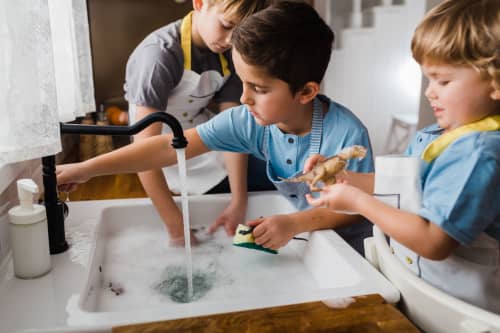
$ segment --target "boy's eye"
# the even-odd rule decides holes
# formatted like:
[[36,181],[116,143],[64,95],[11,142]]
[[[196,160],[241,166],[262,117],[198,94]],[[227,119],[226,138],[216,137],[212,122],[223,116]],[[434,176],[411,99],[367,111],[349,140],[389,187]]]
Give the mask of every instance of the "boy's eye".
[[230,30],[234,28],[234,26],[235,25],[231,24],[221,21],[220,23],[223,29],[228,30]]
[[443,86],[447,85],[450,81],[446,80],[440,80],[442,81],[438,81],[439,86],[440,85],[444,85]]
[[265,89],[255,86],[254,87],[254,91],[258,93],[264,93],[266,92]]

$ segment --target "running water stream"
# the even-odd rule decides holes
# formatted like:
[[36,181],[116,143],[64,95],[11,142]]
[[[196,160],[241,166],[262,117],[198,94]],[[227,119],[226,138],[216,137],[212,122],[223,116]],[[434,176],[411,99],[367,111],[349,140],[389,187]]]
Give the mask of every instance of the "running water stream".
[[193,271],[192,260],[190,229],[189,208],[186,183],[187,179],[186,164],[185,153],[185,149],[183,148],[181,149],[176,149],[179,172],[181,192],[181,198],[184,233],[185,247],[186,261],[187,289],[188,301],[192,300],[193,296]]

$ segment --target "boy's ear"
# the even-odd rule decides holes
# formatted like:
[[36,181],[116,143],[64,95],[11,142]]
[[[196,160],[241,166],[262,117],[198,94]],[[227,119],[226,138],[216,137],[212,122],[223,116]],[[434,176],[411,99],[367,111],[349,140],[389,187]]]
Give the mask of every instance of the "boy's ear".
[[491,92],[490,97],[494,100],[495,100],[499,101],[500,99],[500,91],[499,89],[495,89]]
[[203,0],[193,0],[193,9],[196,11],[200,11],[203,5]]
[[306,83],[302,89],[297,92],[298,97],[301,104],[306,104],[313,100],[319,92],[320,91],[320,87],[318,83],[311,81]]

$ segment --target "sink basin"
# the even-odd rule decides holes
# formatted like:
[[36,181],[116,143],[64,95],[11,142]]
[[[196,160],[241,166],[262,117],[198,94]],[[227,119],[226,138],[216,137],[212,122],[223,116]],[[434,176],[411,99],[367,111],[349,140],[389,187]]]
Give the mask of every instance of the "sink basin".
[[[168,236],[164,226],[150,201],[121,201],[103,208],[96,230],[86,282],[80,294],[72,297],[67,304],[68,324],[72,326],[101,325],[113,325],[179,318],[252,309],[321,300],[329,302],[354,296],[378,293],[390,304],[399,301],[399,292],[373,267],[331,229],[298,235],[306,240],[293,239],[275,255],[260,251],[233,246],[232,239],[221,229],[211,237],[204,232],[231,200],[228,194],[195,196],[189,198],[190,225],[197,230],[197,235],[203,242],[192,250],[195,301],[187,303],[179,302],[174,285],[179,282],[179,276],[185,277],[185,264],[186,258],[184,248],[172,248],[168,246]],[[248,219],[277,214],[294,212],[293,206],[276,192],[255,192],[249,194]]]

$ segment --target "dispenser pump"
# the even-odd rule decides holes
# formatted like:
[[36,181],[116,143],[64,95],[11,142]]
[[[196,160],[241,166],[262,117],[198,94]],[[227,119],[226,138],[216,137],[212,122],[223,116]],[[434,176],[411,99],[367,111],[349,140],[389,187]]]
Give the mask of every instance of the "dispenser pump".
[[11,219],[11,223],[18,224],[26,224],[35,223],[40,221],[46,219],[45,208],[44,206],[33,203],[33,196],[39,192],[38,187],[35,182],[31,179],[19,179],[17,182],[18,197],[19,201],[19,205],[12,208],[9,213]]
[[33,196],[39,192],[38,187],[35,182],[31,179],[21,179],[17,181],[18,196],[19,200],[21,209],[28,210],[32,211],[34,209],[33,202]]

